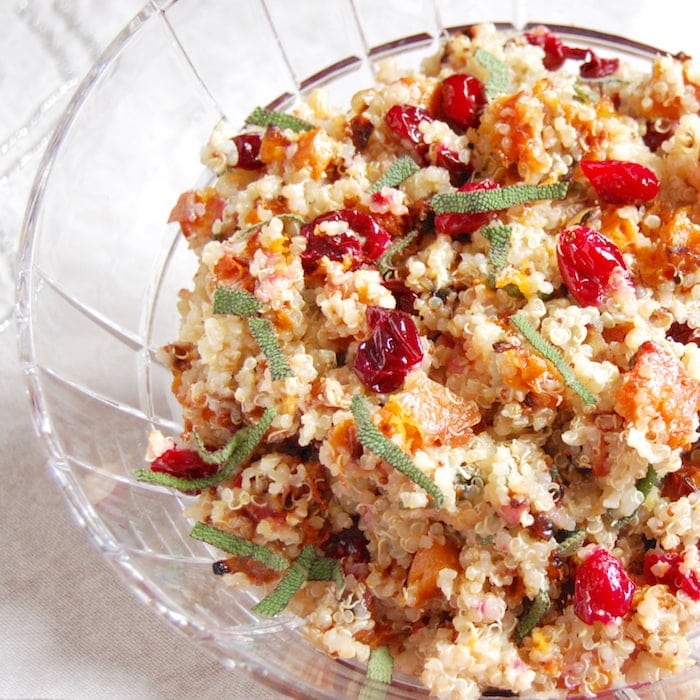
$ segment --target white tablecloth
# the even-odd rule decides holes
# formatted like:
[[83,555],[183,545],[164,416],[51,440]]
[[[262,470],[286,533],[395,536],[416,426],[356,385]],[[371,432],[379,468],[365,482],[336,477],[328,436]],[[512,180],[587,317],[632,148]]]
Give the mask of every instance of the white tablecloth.
[[76,86],[103,48],[143,5],[142,0],[0,0],[0,211],[0,414],[3,524],[0,544],[0,698],[255,698],[276,697],[240,672],[226,670],[192,642],[132,597],[89,541],[87,533],[77,527],[65,501],[45,468],[45,453],[36,438],[18,361],[13,322],[8,316],[13,296],[11,267],[23,215],[34,174],[53,127]]

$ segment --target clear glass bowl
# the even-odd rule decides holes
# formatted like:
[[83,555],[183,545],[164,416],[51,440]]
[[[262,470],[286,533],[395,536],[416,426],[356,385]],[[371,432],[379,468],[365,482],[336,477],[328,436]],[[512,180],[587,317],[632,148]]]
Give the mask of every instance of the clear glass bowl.
[[[212,579],[213,549],[188,537],[190,525],[181,515],[186,497],[134,481],[132,471],[143,466],[148,434],[155,427],[173,435],[180,431],[180,413],[170,394],[170,375],[155,359],[155,349],[177,337],[176,294],[189,284],[196,263],[175,226],[164,223],[179,193],[206,179],[197,157],[214,124],[224,115],[235,125],[257,104],[285,108],[316,86],[326,87],[334,104],[346,104],[353,91],[371,84],[375,62],[394,53],[411,65],[435,50],[443,31],[487,20],[518,28],[541,23],[557,28],[567,40],[645,62],[654,51],[645,45],[665,38],[668,51],[694,48],[673,44],[692,37],[658,22],[658,4],[620,1],[600,9],[559,3],[494,0],[490,2],[330,0],[315,2],[200,0],[150,1],[106,51],[76,93],[44,157],[29,201],[19,259],[17,315],[21,354],[37,428],[48,450],[50,468],[81,523],[135,595],[228,665],[246,668],[260,680],[292,697],[357,697],[365,670],[353,664],[331,660],[305,642],[298,630],[300,622],[289,615],[265,622],[249,612],[255,602],[250,593],[232,592]],[[700,697],[700,672],[694,670],[678,678],[608,697]],[[386,697],[415,698],[427,695],[413,679],[397,678]],[[622,40],[614,35],[633,36],[636,41]]]

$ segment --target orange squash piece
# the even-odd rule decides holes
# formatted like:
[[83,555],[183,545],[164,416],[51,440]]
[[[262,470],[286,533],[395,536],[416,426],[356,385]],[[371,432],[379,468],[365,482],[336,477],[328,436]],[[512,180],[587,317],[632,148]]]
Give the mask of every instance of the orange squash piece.
[[[672,448],[681,447],[687,448],[692,443],[695,417],[700,407],[700,384],[693,379],[683,365],[671,352],[655,342],[647,341],[640,346],[631,369],[623,375],[621,384],[616,394],[615,412],[640,429],[645,429],[649,438],[663,441]],[[658,435],[659,418],[666,434]],[[653,420],[656,431],[654,435],[650,425]]]
[[420,549],[416,552],[409,570],[407,580],[407,588],[408,598],[412,607],[420,607],[433,598],[441,594],[438,584],[438,577],[441,570],[448,568],[460,572],[461,568],[459,561],[459,548],[449,540],[441,544],[435,541],[432,546]]

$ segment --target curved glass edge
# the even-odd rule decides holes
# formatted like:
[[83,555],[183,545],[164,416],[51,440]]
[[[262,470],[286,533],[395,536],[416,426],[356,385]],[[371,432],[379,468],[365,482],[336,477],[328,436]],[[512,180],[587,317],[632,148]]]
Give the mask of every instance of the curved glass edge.
[[[78,523],[86,530],[95,544],[135,596],[187,636],[195,639],[225,666],[243,669],[270,688],[283,692],[289,697],[308,697],[308,684],[261,666],[255,654],[247,654],[244,648],[234,649],[212,635],[210,631],[193,624],[171,601],[164,600],[162,591],[153,588],[114,541],[99,529],[99,518],[83,493],[63,478],[70,469],[63,460],[60,449],[53,438],[50,419],[43,407],[42,388],[33,367],[33,339],[31,321],[31,290],[34,282],[32,268],[34,253],[32,236],[44,191],[51,172],[56,150],[91,88],[106,66],[118,56],[133,35],[156,13],[176,4],[177,0],[163,0],[148,3],[113,41],[78,88],[52,138],[41,162],[29,199],[19,246],[15,314],[18,336],[19,354],[31,398],[33,420],[38,434],[44,439],[50,455],[49,468],[57,479]],[[635,697],[646,699],[669,698],[679,689],[685,697],[691,683],[700,687],[700,671],[693,669],[688,674],[634,687]],[[612,47],[623,44],[626,49],[646,58],[660,52],[653,47],[596,31],[558,25],[547,25],[565,35]],[[421,689],[393,685],[386,689],[388,698],[427,697],[427,693]],[[303,83],[305,91],[326,80],[330,72],[327,68]],[[402,50],[406,44],[376,47],[375,57]],[[607,691],[601,698],[630,698],[626,688]],[[314,687],[315,696],[328,699],[339,697],[337,688],[327,692]],[[462,30],[469,25],[446,28],[448,33]],[[346,666],[350,673],[357,675],[357,668]],[[351,691],[361,686],[355,678]]]

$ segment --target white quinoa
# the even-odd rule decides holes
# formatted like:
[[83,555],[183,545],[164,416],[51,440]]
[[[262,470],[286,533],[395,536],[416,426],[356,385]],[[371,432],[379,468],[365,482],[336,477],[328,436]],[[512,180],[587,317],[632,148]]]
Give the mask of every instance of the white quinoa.
[[[276,410],[271,429],[240,473],[201,493],[186,515],[274,550],[292,562],[308,544],[321,556],[341,556],[346,577],[342,594],[330,582],[310,581],[295,595],[289,609],[305,618],[306,637],[331,656],[365,664],[373,647],[388,645],[398,672],[415,676],[438,698],[477,698],[486,689],[546,695],[593,694],[628,683],[647,682],[677,673],[692,664],[687,636],[700,617],[700,599],[665,579],[663,564],[650,575],[643,565],[648,552],[675,556],[684,578],[700,582],[700,460],[696,449],[700,399],[700,108],[698,71],[686,57],[658,56],[644,73],[623,64],[603,80],[582,80],[575,60],[551,71],[543,66],[543,48],[486,24],[454,37],[417,72],[402,71],[394,60],[381,69],[376,84],[354,95],[347,113],[316,91],[295,113],[315,126],[312,131],[252,127],[246,132],[262,134],[261,169],[242,170],[231,124],[218,124],[201,156],[217,177],[179,221],[201,263],[192,288],[180,293],[181,332],[165,352],[186,426],[176,445],[192,450],[194,432],[210,450],[223,447],[241,426],[255,424],[266,407]],[[456,237],[436,232],[429,204],[434,194],[454,191],[447,169],[429,159],[407,179],[372,196],[369,189],[399,157],[417,153],[388,129],[384,116],[393,105],[419,106],[434,112],[437,86],[452,73],[470,73],[487,83],[491,73],[476,56],[479,48],[504,63],[509,81],[503,93],[490,95],[477,125],[460,131],[439,117],[420,126],[425,145],[449,147],[477,181],[488,177],[500,185],[570,182],[566,199],[529,202],[497,212],[487,225],[511,227],[506,263],[491,280],[490,243],[482,230]],[[399,278],[414,295],[412,315],[423,355],[394,392],[372,392],[353,368],[361,344],[369,335],[367,308],[397,309],[398,297],[384,282]],[[388,273],[370,260],[322,258],[311,271],[301,263],[307,243],[299,224],[336,209],[371,214],[397,240],[415,230],[416,238],[394,256]],[[564,228],[580,224],[597,230],[621,250],[632,284],[615,279],[600,305],[580,305],[566,289],[557,258],[557,238]],[[618,560],[636,587],[626,613],[609,621],[585,622],[574,611],[576,573],[588,556],[601,548]],[[603,202],[580,169],[581,159],[633,161],[650,169],[660,180],[659,195],[646,203]],[[291,377],[273,380],[268,361],[242,317],[213,313],[213,294],[218,286],[247,290],[259,300],[291,370]],[[441,492],[442,508],[424,489],[359,443],[350,400],[364,394],[374,423]],[[557,351],[595,401],[588,404],[508,320],[515,313],[528,320]],[[551,606],[520,640],[514,630],[540,592],[547,592]],[[233,586],[254,586],[264,596],[281,577],[246,576],[244,567],[223,577]],[[330,546],[352,531],[367,552],[344,558]],[[318,236],[359,235],[342,219],[317,226]],[[174,440],[155,435],[149,460],[171,448]],[[581,530],[580,548],[563,555],[559,543]],[[650,148],[650,128],[667,137]],[[649,372],[639,358],[650,357],[659,363]],[[641,480],[652,473],[653,485],[640,491]]]

